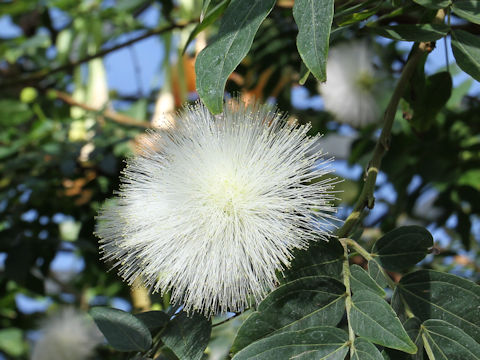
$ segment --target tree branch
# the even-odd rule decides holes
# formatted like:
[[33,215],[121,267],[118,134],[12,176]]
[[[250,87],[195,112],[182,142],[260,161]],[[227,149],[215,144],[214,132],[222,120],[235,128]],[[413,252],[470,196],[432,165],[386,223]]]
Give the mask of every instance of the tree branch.
[[[374,193],[376,180],[384,154],[388,151],[392,127],[399,102],[409,81],[422,57],[432,51],[435,43],[425,42],[418,43],[420,44],[415,43],[412,48],[412,53],[402,71],[401,75],[384,114],[384,125],[375,147],[372,158],[367,169],[363,188],[352,212],[345,221],[342,227],[338,230],[336,234],[340,239],[348,236],[358,222],[365,207],[372,209],[374,206]],[[445,14],[444,10],[440,9],[437,13],[436,21],[443,21]]]
[[85,110],[94,112],[99,113],[106,118],[123,125],[132,126],[143,128],[152,128],[151,123],[139,120],[134,118],[127,115],[121,114],[107,109],[103,111],[83,103],[78,102],[69,95],[63,92],[56,90],[51,90],[55,95],[59,99],[72,106],[76,106]]
[[52,69],[41,69],[26,77],[9,81],[1,82],[0,86],[4,87],[34,83],[42,80],[47,77],[56,73],[70,70],[77,66],[99,57],[102,57],[110,53],[128,46],[154,35],[158,35],[175,29],[180,29],[192,23],[198,22],[198,19],[194,19],[189,21],[177,23],[157,28],[150,30],[145,33],[125,42],[100,51],[94,54],[90,55],[78,60],[72,61]]

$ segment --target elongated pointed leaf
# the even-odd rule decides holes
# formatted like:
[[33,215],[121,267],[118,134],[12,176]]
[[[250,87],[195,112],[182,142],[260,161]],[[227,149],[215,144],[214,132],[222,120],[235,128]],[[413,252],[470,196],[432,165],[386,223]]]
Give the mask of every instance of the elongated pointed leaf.
[[476,80],[480,81],[480,39],[478,36],[462,30],[452,31],[452,50],[458,65],[461,69],[470,75]]
[[141,321],[131,314],[120,310],[104,307],[95,307],[90,310],[89,314],[91,315],[98,327],[112,347],[119,351],[145,351],[149,349],[152,343],[151,335],[149,330]]
[[452,8],[455,14],[473,23],[480,24],[480,1],[476,0],[457,0],[453,3]]
[[450,274],[429,270],[421,270],[406,275],[401,280],[397,288],[398,293],[408,305],[411,310],[417,317],[423,321],[430,319],[440,319],[448,322],[460,328],[477,341],[480,341],[480,299],[480,286],[468,280]]
[[361,290],[368,290],[373,292],[382,297],[385,297],[385,292],[373,279],[364,269],[359,266],[354,264],[350,267],[351,277],[351,286],[354,293]]
[[428,249],[433,246],[433,238],[427,229],[420,226],[404,226],[389,232],[375,242],[372,252],[376,257],[376,261],[383,267],[390,270],[399,271],[406,269],[414,265],[424,258],[428,252]]
[[379,296],[369,291],[358,291],[352,297],[353,302],[350,315],[351,325],[357,335],[365,338],[374,343],[391,348],[414,354],[418,349],[409,337],[395,313],[388,303]]
[[[223,13],[227,7],[231,0],[223,0],[218,4],[209,12],[204,16],[199,24],[197,24],[190,34],[184,46],[182,53],[183,54],[186,50],[188,46],[195,37],[201,32],[216,21]],[[208,7],[209,1],[203,5]],[[202,12],[203,14],[203,9]]]
[[337,325],[343,316],[345,305],[344,301],[345,295],[345,288],[343,284],[333,278],[321,276],[313,276],[298,279],[281,286],[266,297],[260,304],[257,311],[248,317],[240,329],[232,347],[232,352],[237,352],[255,341],[275,333],[298,330],[320,325]]
[[384,360],[384,359],[380,352],[372,343],[367,340],[363,338],[355,338],[355,350],[351,360]]
[[442,320],[431,319],[424,322],[422,326],[422,337],[427,354],[431,360],[480,360],[480,344],[459,328],[449,323]]
[[260,25],[273,8],[276,0],[264,0],[260,1],[252,0],[232,0],[226,10],[221,22],[218,34],[211,43],[198,55],[195,66],[196,74],[197,90],[201,99],[210,111],[215,114],[220,113],[223,108],[223,100],[225,84],[229,75],[231,74],[248,52],[251,46],[255,35]]
[[320,81],[326,81],[326,67],[331,27],[333,19],[334,7],[334,0],[295,0],[293,8],[293,16],[298,27],[297,46],[300,55],[304,63],[315,77]]
[[181,312],[169,323],[161,335],[161,339],[175,354],[178,358],[188,360],[194,360],[201,359],[204,351],[208,344],[211,332],[211,323],[203,316],[195,313],[188,316],[185,312]]
[[418,42],[423,41],[435,41],[447,35],[450,29],[448,25],[442,24],[427,24],[405,25],[399,25],[376,27],[370,27],[369,29],[374,33],[381,36],[395,40],[406,41],[414,41]]
[[234,360],[254,359],[263,360],[293,359],[310,360],[318,359],[333,360],[343,360],[348,352],[348,336],[346,332],[340,329],[326,326],[321,326],[298,331],[293,331],[277,334],[258,341],[245,348],[234,356]]

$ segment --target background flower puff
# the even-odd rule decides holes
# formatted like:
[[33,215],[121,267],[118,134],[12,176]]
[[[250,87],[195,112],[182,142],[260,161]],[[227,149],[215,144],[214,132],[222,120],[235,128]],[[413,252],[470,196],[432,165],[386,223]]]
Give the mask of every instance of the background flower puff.
[[332,205],[334,179],[325,175],[331,172],[321,153],[312,148],[320,136],[308,137],[309,125],[297,126],[287,124],[284,116],[266,106],[248,105],[235,99],[226,105],[223,114],[213,116],[201,103],[186,107],[178,114],[170,129],[152,131],[140,147],[136,157],[128,161],[118,196],[106,203],[98,217],[97,230],[104,258],[113,261],[121,276],[131,284],[138,276],[155,291],[171,291],[172,302],[183,304],[186,311],[196,310],[208,316],[217,312],[240,311],[251,303],[260,301],[276,284],[276,271],[283,269],[290,264],[292,249],[305,248],[310,240],[325,239],[329,233],[335,209]]
[[379,99],[378,88],[379,81],[373,63],[373,59],[374,55],[366,42],[358,40],[337,45],[330,49],[327,65],[327,82],[319,84],[319,91],[323,98],[325,109],[333,114],[336,120],[340,122],[349,124],[355,127],[361,127],[376,122],[380,121]]

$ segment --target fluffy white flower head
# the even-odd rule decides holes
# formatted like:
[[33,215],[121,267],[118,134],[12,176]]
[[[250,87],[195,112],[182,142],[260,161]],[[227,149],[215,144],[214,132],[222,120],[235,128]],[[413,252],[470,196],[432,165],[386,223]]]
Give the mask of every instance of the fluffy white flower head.
[[61,310],[47,319],[41,328],[42,336],[34,345],[31,358],[33,360],[86,360],[92,355],[95,347],[102,342],[103,337],[90,319],[78,311],[72,308],[66,308]]
[[378,122],[380,114],[374,92],[375,80],[375,70],[372,63],[373,55],[365,41],[358,41],[356,42],[338,44],[330,50],[327,65],[327,82],[319,84],[319,90],[323,98],[325,109],[332,113],[338,121],[349,124],[356,127],[361,127],[374,122]]
[[124,279],[131,283],[139,276],[155,291],[171,291],[173,302],[182,303],[187,311],[196,310],[208,316],[218,312],[243,310],[252,301],[257,302],[276,285],[276,273],[290,264],[292,249],[306,247],[308,240],[323,239],[328,235],[334,210],[331,204],[334,179],[324,177],[330,171],[319,153],[310,153],[318,137],[307,137],[308,126],[287,125],[284,117],[266,107],[254,105],[247,106],[242,102],[234,101],[227,105],[222,114],[214,116],[201,104],[187,107],[177,116],[175,128],[153,131],[136,158],[130,160],[124,174],[119,195],[113,205],[105,207],[99,216],[97,229],[104,257],[114,261]]

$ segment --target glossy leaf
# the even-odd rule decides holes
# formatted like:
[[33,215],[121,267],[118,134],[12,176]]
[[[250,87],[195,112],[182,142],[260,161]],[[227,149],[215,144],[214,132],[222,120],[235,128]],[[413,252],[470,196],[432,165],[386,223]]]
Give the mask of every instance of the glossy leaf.
[[225,84],[229,75],[231,74],[248,52],[251,46],[255,35],[260,25],[273,8],[276,0],[266,0],[262,1],[250,0],[232,0],[226,10],[221,22],[218,34],[214,39],[198,56],[195,65],[197,90],[201,99],[210,111],[216,114],[221,112],[223,108],[223,100]]
[[452,39],[451,44],[453,53],[459,67],[478,81],[480,81],[480,39],[478,36],[462,30],[452,31]]
[[334,0],[328,0],[319,1],[315,0],[295,0],[293,8],[293,15],[298,28],[297,45],[298,51],[304,63],[315,77],[320,81],[326,81],[326,66],[328,51],[330,34],[334,11]]
[[391,348],[400,350],[409,353],[414,353],[418,350],[413,342],[412,342],[395,313],[388,303],[379,296],[369,291],[357,291],[352,298],[353,301],[350,315],[351,325],[356,334],[367,339],[374,343]]
[[321,326],[298,331],[291,331],[274,335],[258,341],[245,348],[233,357],[234,360],[258,359],[267,360],[290,359],[312,360],[316,359],[343,360],[348,352],[348,336],[346,332],[337,328],[326,326]]
[[152,343],[152,338],[149,330],[141,321],[131,314],[117,309],[102,307],[94,307],[89,312],[100,330],[112,347],[119,351],[145,351],[149,349]]
[[399,294],[416,316],[423,321],[430,319],[440,319],[448,322],[453,325],[457,326],[471,336],[477,341],[480,341],[480,306],[480,286],[468,280],[450,274],[429,270],[421,270],[416,272],[408,274],[402,278],[398,286],[398,290]]
[[352,357],[352,360],[384,360],[380,352],[372,343],[367,340],[363,338],[355,338],[355,350]]
[[147,312],[138,313],[134,315],[136,317],[144,323],[150,331],[155,331],[166,326],[170,318],[167,314],[161,311],[145,311]]
[[321,275],[329,276],[338,279],[342,278],[343,247],[337,239],[332,238],[327,242],[323,241],[319,241],[311,244],[307,250],[296,250],[293,255],[293,259],[290,268],[284,272],[285,278],[289,281],[308,276]]
[[480,24],[480,1],[476,0],[457,0],[453,2],[452,9],[456,15],[464,19],[476,24]]
[[395,40],[406,41],[414,41],[418,42],[425,41],[434,41],[446,36],[450,28],[444,24],[427,24],[405,25],[399,25],[376,27],[370,27],[369,29],[374,33],[381,36]]
[[211,323],[203,316],[196,313],[188,315],[182,311],[169,323],[161,335],[161,339],[175,354],[178,358],[188,360],[194,360],[201,359],[204,351],[208,344],[210,338],[211,328]]
[[385,292],[373,279],[363,268],[355,264],[350,267],[351,277],[351,285],[353,292],[364,290],[368,290],[373,292],[382,297],[385,297]]
[[345,305],[344,301],[345,295],[345,288],[343,284],[333,278],[322,276],[313,276],[298,279],[281,286],[266,297],[260,304],[257,311],[251,314],[246,320],[239,331],[232,347],[233,353],[237,352],[257,340],[276,333],[289,331],[300,330],[319,325],[337,325],[343,316]]
[[387,269],[395,271],[400,271],[408,268],[416,264],[426,256],[429,248],[433,246],[433,237],[425,228],[418,226],[405,226],[396,229],[386,234],[378,240],[376,242],[373,247],[372,252],[381,266]]
[[425,321],[422,325],[422,337],[427,354],[430,360],[476,360],[480,359],[480,344],[478,343],[463,331],[459,328],[443,320],[432,319]]

